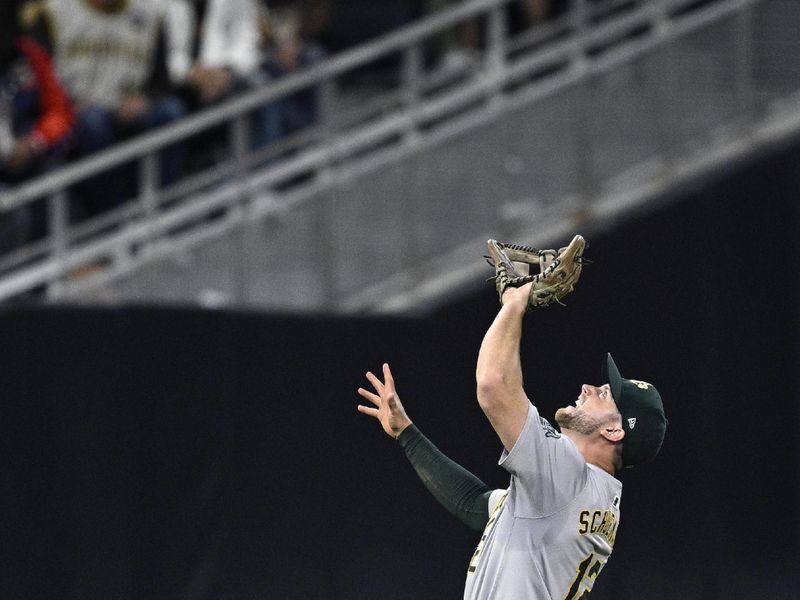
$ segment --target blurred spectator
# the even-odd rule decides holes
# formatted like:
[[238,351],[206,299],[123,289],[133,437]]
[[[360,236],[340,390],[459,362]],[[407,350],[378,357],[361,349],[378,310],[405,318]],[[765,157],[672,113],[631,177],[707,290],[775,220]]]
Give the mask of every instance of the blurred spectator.
[[170,12],[170,36],[171,40],[170,75],[173,82],[183,86],[195,108],[211,104],[258,82],[259,46],[259,17],[257,0],[168,0],[167,7]]
[[184,85],[192,65],[196,34],[196,18],[192,0],[163,0],[164,22],[164,39],[167,73],[171,86],[176,87]]
[[[421,15],[421,0],[324,0],[328,6],[328,17],[318,39],[330,54],[334,54],[344,51],[410,24]],[[375,85],[382,86],[396,84],[401,63],[399,54],[393,54],[382,58],[351,73],[344,80],[345,85]],[[271,5],[270,0],[266,3]]]
[[[58,162],[63,157],[66,147],[65,141],[72,127],[74,116],[67,95],[57,77],[46,48],[22,28],[21,18],[23,1],[19,0],[7,0],[0,5],[0,188],[18,183],[41,173]],[[34,236],[42,234],[44,215],[40,205],[29,204],[0,215],[0,252],[5,252],[24,244]]]
[[[57,69],[77,109],[77,135],[74,156],[79,158],[92,154],[128,137],[181,118],[186,114],[185,106],[176,96],[170,95],[163,34],[163,3],[153,0],[46,0],[41,3],[43,17],[47,24]],[[85,201],[85,210],[91,215],[123,202],[130,180],[113,170],[86,181],[79,190]],[[181,170],[182,149],[179,144],[163,150],[161,158],[161,184],[166,185],[176,180]]]
[[[321,41],[330,52],[337,53],[409,24],[420,16],[420,0],[325,0],[329,14]],[[267,4],[271,6],[271,1],[267,0]]]
[[[270,0],[262,6],[263,71],[273,80],[319,63],[328,55],[318,40],[326,24],[330,8],[328,0]],[[276,104],[277,113],[267,120],[266,141],[272,141],[293,133],[310,125],[316,120],[318,111],[318,95],[316,87],[310,87],[290,96],[279,99]]]
[[[480,59],[480,54],[486,45],[486,19],[482,17],[465,21],[435,37],[426,46],[426,61],[428,65],[446,71],[456,72],[475,65]],[[569,6],[569,0],[515,0],[506,4],[504,8],[508,35],[513,37],[547,21],[562,16]],[[422,0],[423,15],[428,16],[438,11],[449,9],[461,4],[463,0]]]
[[[259,0],[169,0],[167,4],[168,22],[169,71],[172,82],[180,88],[182,96],[192,111],[199,110],[266,83],[266,76],[259,67],[261,51],[260,12]],[[228,130],[223,126],[202,133],[192,140],[193,168],[202,169],[229,154],[226,138]],[[250,130],[252,146],[258,146],[268,141],[278,127],[277,106],[270,105],[253,112]]]
[[[481,37],[482,33],[479,20],[472,19],[458,25],[455,29],[448,29],[428,43],[426,61],[430,64],[446,70],[463,68],[475,60],[481,45]],[[423,16],[428,16],[438,11],[449,9],[461,3],[461,0],[422,0]]]
[[555,18],[563,14],[568,8],[568,0],[518,0],[508,5],[510,32],[512,35],[528,29],[544,22]]

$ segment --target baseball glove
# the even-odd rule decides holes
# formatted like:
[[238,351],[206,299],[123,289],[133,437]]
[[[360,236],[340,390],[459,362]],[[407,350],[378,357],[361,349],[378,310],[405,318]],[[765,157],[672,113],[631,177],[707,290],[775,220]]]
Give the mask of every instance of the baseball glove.
[[[576,235],[568,246],[557,250],[542,250],[520,245],[503,243],[490,239],[487,243],[490,256],[486,257],[489,264],[495,268],[494,282],[502,305],[504,292],[509,287],[519,287],[532,282],[528,303],[528,310],[549,305],[554,302],[561,304],[561,299],[574,290],[580,276],[583,264],[589,262],[582,258],[586,243],[582,236]],[[539,273],[530,273],[531,267],[537,265]]]

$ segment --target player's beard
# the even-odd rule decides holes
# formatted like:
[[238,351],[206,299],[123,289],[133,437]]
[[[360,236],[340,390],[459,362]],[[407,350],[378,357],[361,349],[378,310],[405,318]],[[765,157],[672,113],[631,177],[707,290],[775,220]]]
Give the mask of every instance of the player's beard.
[[579,409],[569,410],[566,408],[559,408],[555,414],[555,419],[561,429],[568,429],[584,435],[590,435],[594,433],[601,427],[608,423],[613,415],[604,415],[600,416],[587,414]]

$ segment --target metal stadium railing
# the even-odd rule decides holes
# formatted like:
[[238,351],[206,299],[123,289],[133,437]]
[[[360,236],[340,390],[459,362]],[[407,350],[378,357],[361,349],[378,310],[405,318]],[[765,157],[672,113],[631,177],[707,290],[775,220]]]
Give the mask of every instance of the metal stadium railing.
[[[195,302],[330,311],[406,308],[422,295],[437,293],[425,283],[425,275],[444,268],[462,282],[475,276],[468,264],[438,265],[435,257],[451,252],[450,260],[476,239],[546,229],[549,236],[559,233],[559,223],[608,218],[673,181],[798,129],[797,109],[800,69],[785,68],[785,56],[800,57],[800,44],[780,38],[800,20],[800,11],[791,0],[578,0],[564,16],[510,37],[504,10],[511,0],[471,0],[216,107],[0,194],[2,211],[46,198],[49,230],[45,238],[0,259],[0,301],[30,296],[50,300]],[[248,115],[268,102],[310,87],[319,94],[320,112],[316,125],[259,152],[249,151]],[[138,161],[138,195],[117,209],[92,220],[70,222],[69,188],[95,174],[130,161]],[[168,189],[159,189],[157,155],[163,147],[222,125],[228,131],[229,153],[209,169],[188,175]],[[466,22],[477,19],[483,24],[484,42],[455,67],[431,67],[425,60],[425,45]],[[346,82],[355,74],[387,57],[400,58],[396,76],[366,89]]]

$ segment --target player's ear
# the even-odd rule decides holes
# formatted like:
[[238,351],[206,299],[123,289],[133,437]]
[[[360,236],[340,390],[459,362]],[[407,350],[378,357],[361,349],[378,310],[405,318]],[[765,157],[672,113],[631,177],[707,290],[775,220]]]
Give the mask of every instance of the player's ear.
[[610,423],[600,428],[601,435],[610,442],[615,443],[621,442],[625,436],[625,433],[620,423]]

